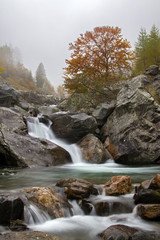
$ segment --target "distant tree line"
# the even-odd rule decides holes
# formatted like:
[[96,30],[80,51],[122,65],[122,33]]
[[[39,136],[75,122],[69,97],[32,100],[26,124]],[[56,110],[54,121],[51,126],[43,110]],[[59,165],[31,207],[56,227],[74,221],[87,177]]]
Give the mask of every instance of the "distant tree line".
[[146,30],[143,28],[141,28],[138,38],[138,39],[135,45],[135,67],[133,70],[137,73],[143,73],[146,68],[151,65],[160,65],[160,36],[159,29],[154,25],[153,25],[149,34],[147,34]]
[[55,94],[55,92],[54,88],[48,80],[46,76],[46,75],[43,63],[40,63],[37,69],[35,79],[32,75],[32,72],[25,67],[24,66],[21,62],[20,55],[20,51],[16,48],[12,48],[11,46],[5,45],[0,47],[0,73],[2,78],[15,88],[20,90],[31,91],[35,91],[46,94]]

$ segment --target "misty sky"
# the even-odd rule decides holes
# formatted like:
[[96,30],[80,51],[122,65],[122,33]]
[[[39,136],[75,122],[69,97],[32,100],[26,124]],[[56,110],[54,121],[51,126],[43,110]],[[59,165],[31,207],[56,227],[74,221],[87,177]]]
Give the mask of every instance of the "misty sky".
[[68,49],[69,43],[75,41],[80,34],[93,30],[94,27],[101,26],[117,26],[121,28],[123,36],[129,40],[134,48],[135,41],[136,41],[141,27],[146,28],[148,33],[154,23],[160,30],[160,0],[0,0],[0,45],[8,44],[19,48],[22,56],[22,61],[25,66],[31,70],[34,76],[37,68],[40,62],[43,62],[46,72],[48,78],[55,88],[59,85],[63,83],[63,67],[65,67],[65,59],[70,57],[70,53]]

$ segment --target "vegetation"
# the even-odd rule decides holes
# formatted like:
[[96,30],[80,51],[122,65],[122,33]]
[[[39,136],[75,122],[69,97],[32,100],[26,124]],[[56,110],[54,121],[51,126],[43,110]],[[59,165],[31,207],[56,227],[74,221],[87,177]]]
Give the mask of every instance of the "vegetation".
[[135,45],[135,66],[134,70],[136,74],[139,73],[143,73],[145,69],[151,65],[160,65],[160,35],[159,30],[154,24],[149,34],[147,34],[146,30],[142,28],[141,29],[139,34],[138,39]]
[[45,70],[43,63],[40,63],[38,66],[37,70],[36,71],[36,82],[37,90],[42,93],[47,94],[55,94],[55,92],[54,88],[50,83],[47,78]]
[[81,34],[79,38],[73,43],[70,43],[70,50],[72,51],[70,60],[66,60],[67,67],[65,69],[65,74],[64,76],[65,80],[64,84],[65,88],[69,90],[70,93],[83,93],[91,91],[102,92],[104,88],[109,82],[119,78],[121,76],[128,73],[131,69],[131,61],[133,58],[133,53],[130,44],[127,40],[122,38],[121,32],[121,28],[116,27],[103,26],[105,27],[97,27],[92,31]]
[[3,78],[10,84],[15,88],[22,90],[34,90],[35,87],[31,71],[30,71],[26,68],[20,63],[19,58],[17,54],[17,50],[13,49],[7,45],[3,45],[5,46],[0,47],[0,57],[1,65],[3,66],[3,70],[1,73],[1,77]]
[[17,48],[13,49],[14,48],[7,46],[9,45],[5,45],[0,47],[0,73],[2,78],[15,88],[19,90],[32,91],[36,91],[41,93],[50,94],[55,94],[54,88],[53,87],[47,79],[43,64],[41,63],[38,68],[36,72],[36,82],[32,76],[32,72],[26,68],[24,66],[20,61],[20,54],[18,49]]

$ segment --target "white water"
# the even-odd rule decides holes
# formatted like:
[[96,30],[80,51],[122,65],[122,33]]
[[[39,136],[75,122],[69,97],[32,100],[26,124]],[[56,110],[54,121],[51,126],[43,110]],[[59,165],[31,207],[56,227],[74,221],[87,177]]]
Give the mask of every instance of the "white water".
[[[96,239],[96,235],[104,230],[108,227],[112,225],[118,224],[122,224],[143,229],[144,230],[158,230],[159,226],[152,222],[148,222],[143,220],[136,215],[136,207],[134,208],[132,213],[124,213],[120,208],[120,213],[113,215],[112,210],[112,203],[119,202],[127,205],[128,204],[134,207],[133,200],[133,195],[128,195],[117,197],[106,196],[104,194],[96,196],[91,196],[89,200],[93,205],[103,201],[108,202],[111,206],[110,216],[103,216],[105,217],[96,216],[96,212],[94,206],[89,216],[85,215],[83,211],[80,207],[75,200],[69,202],[71,203],[74,216],[66,215],[69,217],[55,219],[53,220],[48,220],[48,217],[34,206],[30,206],[28,210],[30,215],[29,226],[32,230],[38,231],[42,231],[54,234],[60,236],[64,240],[72,239],[75,240],[91,240]],[[79,148],[74,144],[70,145],[61,140],[56,138],[53,132],[51,131],[50,126],[46,126],[42,123],[39,122],[38,118],[33,118],[33,123],[28,121],[28,128],[30,136],[36,137],[43,138],[48,140],[63,148],[70,153],[73,163],[57,168],[60,169],[71,169],[80,171],[85,172],[92,172],[95,174],[101,173],[105,173],[114,175],[114,173],[122,174],[135,173],[139,172],[141,174],[145,172],[150,173],[154,170],[155,172],[160,170],[155,167],[147,167],[132,168],[117,164],[112,161],[100,165],[96,164],[88,164],[83,161]]]
[[80,149],[78,147],[76,144],[69,144],[62,140],[57,138],[53,132],[50,127],[51,123],[47,126],[39,121],[38,117],[34,118],[32,118],[32,122],[28,121],[27,120],[28,131],[29,135],[33,136],[33,137],[46,139],[63,148],[69,153],[72,159],[72,162],[76,164],[83,162],[83,161]]
[[35,205],[30,203],[28,206],[25,206],[24,213],[24,220],[27,224],[31,224],[31,225],[39,223],[43,223],[49,220],[51,220],[50,216],[45,211],[41,210]]
[[152,231],[154,230],[158,230],[158,227],[152,225],[152,223],[148,223],[142,220],[138,217],[136,216],[134,212],[133,213],[127,214],[112,215],[107,217],[77,215],[72,217],[66,218],[55,219],[50,221],[45,222],[45,223],[32,226],[30,226],[31,229],[35,231],[42,231],[50,233],[52,233],[61,237],[65,240],[72,239],[81,240],[83,239],[88,240],[95,239],[97,234],[101,233],[103,231],[107,228],[112,225],[121,224],[127,225],[127,226],[140,228],[144,230]]

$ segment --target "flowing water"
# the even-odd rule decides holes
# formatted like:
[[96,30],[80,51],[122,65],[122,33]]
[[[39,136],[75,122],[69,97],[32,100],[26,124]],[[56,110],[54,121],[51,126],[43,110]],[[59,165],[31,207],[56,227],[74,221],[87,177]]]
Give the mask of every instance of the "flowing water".
[[[107,161],[105,164],[87,164],[83,159],[80,151],[76,144],[69,144],[61,140],[56,138],[50,128],[50,124],[47,126],[40,122],[38,117],[32,119],[32,121],[28,122],[28,131],[31,136],[46,139],[60,146],[69,152],[71,156],[73,164],[69,164],[61,166],[45,168],[23,169],[0,169],[0,190],[2,193],[7,191],[14,192],[23,188],[35,186],[52,186],[59,180],[63,178],[82,178],[97,184],[102,184],[109,180],[112,176],[121,175],[130,175],[133,183],[138,183],[144,180],[151,178],[160,172],[160,166],[143,166],[139,167],[133,166],[128,166],[117,164],[112,160]],[[96,239],[96,235],[104,230],[111,225],[118,224],[124,224],[129,226],[138,227],[147,230],[156,230],[160,229],[160,225],[156,223],[144,221],[136,215],[136,207],[134,207],[133,198],[133,194],[131,194],[119,197],[111,197],[102,195],[94,196],[96,197],[91,196],[89,200],[93,203],[90,215],[85,215],[83,211],[77,203],[76,201],[70,201],[74,215],[73,217],[68,214],[68,217],[51,220],[48,215],[48,214],[31,204],[25,208],[25,220],[31,229],[41,231],[52,233],[61,237],[65,240],[79,240],[83,239],[87,240]],[[102,201],[109,203],[109,216],[97,216],[93,205]],[[125,208],[123,213],[123,207],[116,212],[114,208],[116,202],[118,202],[132,210],[126,213]]]

